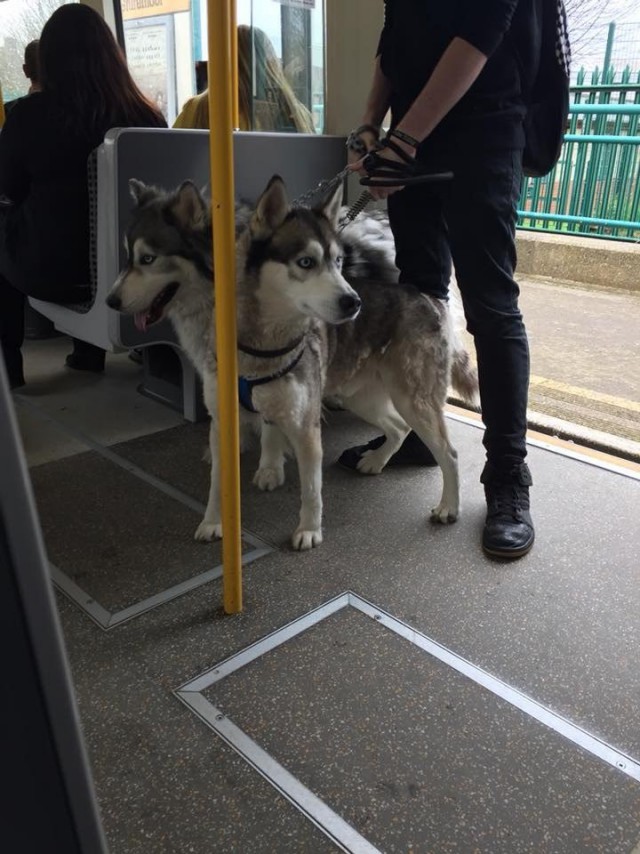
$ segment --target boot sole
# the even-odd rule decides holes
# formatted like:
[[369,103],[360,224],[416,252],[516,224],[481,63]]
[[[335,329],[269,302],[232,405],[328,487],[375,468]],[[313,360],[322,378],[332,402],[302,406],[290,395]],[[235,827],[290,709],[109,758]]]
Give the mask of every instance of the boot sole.
[[517,559],[526,555],[530,551],[534,544],[535,540],[535,535],[531,539],[526,545],[519,548],[520,549],[504,550],[491,549],[483,544],[482,547],[485,554],[489,556],[504,559]]

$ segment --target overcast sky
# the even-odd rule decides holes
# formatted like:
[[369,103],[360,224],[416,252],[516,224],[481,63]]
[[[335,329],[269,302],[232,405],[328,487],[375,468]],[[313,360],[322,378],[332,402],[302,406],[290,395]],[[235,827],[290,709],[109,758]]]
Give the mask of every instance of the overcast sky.
[[612,65],[618,73],[628,64],[635,72],[640,71],[640,6],[636,0],[576,0],[565,0],[569,15],[569,32],[572,44],[572,74],[574,78],[581,66],[590,71],[597,67],[602,69],[610,22],[615,22],[616,27],[612,60]]

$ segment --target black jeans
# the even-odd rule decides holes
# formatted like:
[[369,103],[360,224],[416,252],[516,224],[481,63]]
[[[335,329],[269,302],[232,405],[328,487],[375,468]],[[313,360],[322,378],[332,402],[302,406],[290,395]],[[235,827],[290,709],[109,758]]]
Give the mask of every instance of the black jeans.
[[447,298],[452,262],[462,297],[468,331],[474,336],[477,357],[483,420],[486,428],[483,442],[490,462],[501,467],[525,458],[526,415],[529,378],[529,352],[525,327],[518,306],[519,289],[513,277],[516,264],[515,233],[516,213],[521,181],[521,150],[505,151],[452,153],[425,158],[424,165],[428,171],[452,170],[455,178],[446,184],[417,185],[393,194],[388,201],[389,218],[396,245],[396,260],[403,282],[412,283],[422,291],[438,298]]
[[[16,271],[11,262],[7,244],[6,224],[8,207],[0,205],[0,348],[11,384],[17,384],[22,381],[23,363],[21,349],[24,339],[25,325],[24,316],[26,296],[30,295],[42,299],[62,303],[83,302],[86,298],[88,289],[86,285],[80,285],[38,282],[39,287],[22,289],[15,286],[11,278]],[[91,344],[74,339],[74,352],[81,357],[97,360],[100,353],[103,359],[105,351]]]
[[22,361],[21,348],[24,338],[24,317],[25,295],[11,286],[0,274],[0,347],[9,379],[11,384],[19,384],[23,378],[22,373]]

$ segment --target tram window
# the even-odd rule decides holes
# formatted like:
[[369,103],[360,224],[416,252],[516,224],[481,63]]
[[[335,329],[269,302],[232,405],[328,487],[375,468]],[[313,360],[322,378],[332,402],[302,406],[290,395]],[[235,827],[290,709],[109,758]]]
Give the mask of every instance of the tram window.
[[27,94],[29,83],[23,72],[24,50],[28,43],[39,38],[42,29],[47,20],[56,9],[65,4],[65,0],[8,0],[0,4],[0,78],[3,100],[7,102]]
[[[202,88],[200,76],[208,57],[207,34],[207,0],[121,0],[128,63],[134,79],[146,95],[160,107],[171,125],[185,101]],[[324,130],[324,0],[237,0],[237,19],[239,25],[247,25],[262,30],[272,44],[295,96],[311,114],[313,127],[317,133]],[[265,110],[269,108],[269,96],[264,93],[256,61],[257,51],[254,55],[252,82],[252,106],[249,126],[258,128]]]

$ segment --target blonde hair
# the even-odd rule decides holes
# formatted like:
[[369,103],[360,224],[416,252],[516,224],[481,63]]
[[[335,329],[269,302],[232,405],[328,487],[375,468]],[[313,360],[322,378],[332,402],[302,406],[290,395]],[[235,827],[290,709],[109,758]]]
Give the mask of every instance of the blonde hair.
[[[316,133],[311,113],[296,97],[272,45],[265,32],[242,24],[238,29],[238,98],[240,130],[278,131],[289,131],[303,133]],[[188,100],[173,127],[204,129],[210,128],[208,94],[208,90]]]
[[248,127],[257,130],[292,130],[296,132],[315,133],[312,115],[309,111],[297,98],[285,74],[271,42],[263,31],[257,28],[242,25],[238,27],[239,109],[240,118],[244,117]]
[[174,128],[190,129],[209,129],[210,124],[209,119],[209,112],[208,89],[203,92],[189,99],[184,105],[182,110],[176,119],[173,125]]

